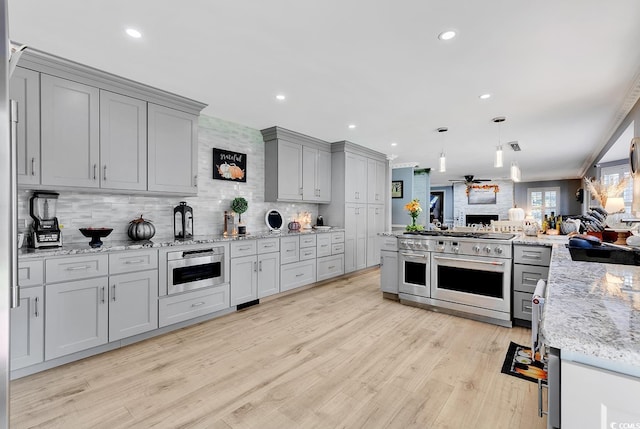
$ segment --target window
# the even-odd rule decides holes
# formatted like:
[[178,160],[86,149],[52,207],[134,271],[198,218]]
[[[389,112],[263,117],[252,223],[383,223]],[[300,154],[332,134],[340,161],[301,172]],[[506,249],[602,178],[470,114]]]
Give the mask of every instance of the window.
[[602,167],[600,171],[600,179],[603,185],[608,187],[618,183],[625,178],[628,180],[627,185],[622,196],[625,203],[625,213],[631,213],[631,208],[633,197],[633,182],[631,179],[629,162],[623,164],[605,167]]
[[553,211],[556,215],[561,214],[558,212],[560,197],[560,187],[552,187],[550,188],[528,188],[528,211],[530,212],[534,219],[541,223],[545,214],[550,216]]

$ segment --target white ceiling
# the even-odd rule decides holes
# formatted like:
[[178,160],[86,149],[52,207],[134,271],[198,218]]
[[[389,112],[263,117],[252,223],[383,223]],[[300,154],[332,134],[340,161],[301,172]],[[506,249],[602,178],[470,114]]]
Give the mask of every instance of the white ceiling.
[[[320,1],[298,0],[243,1],[193,0],[180,2],[161,0],[67,0],[61,1],[9,0],[10,36],[14,41],[210,104],[202,113],[260,129],[276,125],[329,141],[348,140],[397,157],[395,163],[412,162],[435,169],[442,148],[447,153],[447,173],[433,173],[431,183],[442,184],[467,174],[496,179],[508,177],[508,164],[515,159],[520,165],[524,181],[577,177],[592,163],[634,101],[633,91],[640,83],[640,0],[543,0],[534,2],[523,0],[416,0],[404,1],[326,0]],[[492,163],[499,130],[492,117],[507,116],[500,130],[502,143],[518,140],[523,151],[517,154],[505,145],[505,168],[495,169]],[[443,43],[436,36],[445,29],[455,29],[459,36]],[[124,33],[126,27],[138,28],[144,36],[134,41]],[[435,130],[443,125],[450,129],[444,136]],[[287,94],[284,103],[274,99],[277,93]],[[479,100],[479,94],[492,93],[490,100]],[[351,123],[358,125],[353,131],[346,127]]]

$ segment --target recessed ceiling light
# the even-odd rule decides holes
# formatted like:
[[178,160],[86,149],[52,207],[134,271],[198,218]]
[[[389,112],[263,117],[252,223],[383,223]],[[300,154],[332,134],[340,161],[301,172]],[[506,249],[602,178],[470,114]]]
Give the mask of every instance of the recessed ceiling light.
[[355,129],[356,127],[356,125],[354,124],[349,124],[348,127],[350,129]]
[[483,94],[478,97],[483,100],[485,100],[491,98],[491,94],[487,93]]
[[132,28],[128,28],[127,30],[126,28],[126,32],[130,37],[137,38],[141,38],[142,36],[141,32],[137,30]]
[[286,96],[282,94],[278,94],[277,96],[276,94],[276,99],[282,101],[286,99]]
[[392,142],[391,145],[392,146],[394,147],[398,145],[397,144],[396,142]]
[[448,30],[439,34],[438,37],[441,40],[449,40],[453,39],[456,35],[456,32],[452,30]]

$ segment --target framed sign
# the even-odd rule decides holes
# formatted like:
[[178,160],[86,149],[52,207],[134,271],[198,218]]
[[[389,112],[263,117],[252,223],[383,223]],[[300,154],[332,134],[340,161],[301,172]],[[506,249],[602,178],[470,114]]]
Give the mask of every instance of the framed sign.
[[498,185],[471,185],[467,187],[468,204],[496,204],[497,200],[496,196],[499,191]]
[[213,179],[236,181],[237,182],[246,182],[246,154],[213,148],[213,162],[214,166],[213,171]]
[[403,198],[403,182],[404,181],[401,180],[397,181],[392,181],[392,183],[391,194],[392,198]]

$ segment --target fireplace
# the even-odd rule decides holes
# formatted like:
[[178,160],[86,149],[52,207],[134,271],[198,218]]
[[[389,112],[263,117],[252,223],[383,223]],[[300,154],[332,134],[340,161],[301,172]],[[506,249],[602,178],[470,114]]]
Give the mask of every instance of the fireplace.
[[491,214],[474,214],[470,215],[465,215],[465,225],[478,224],[489,225],[492,220],[498,221],[500,216]]

